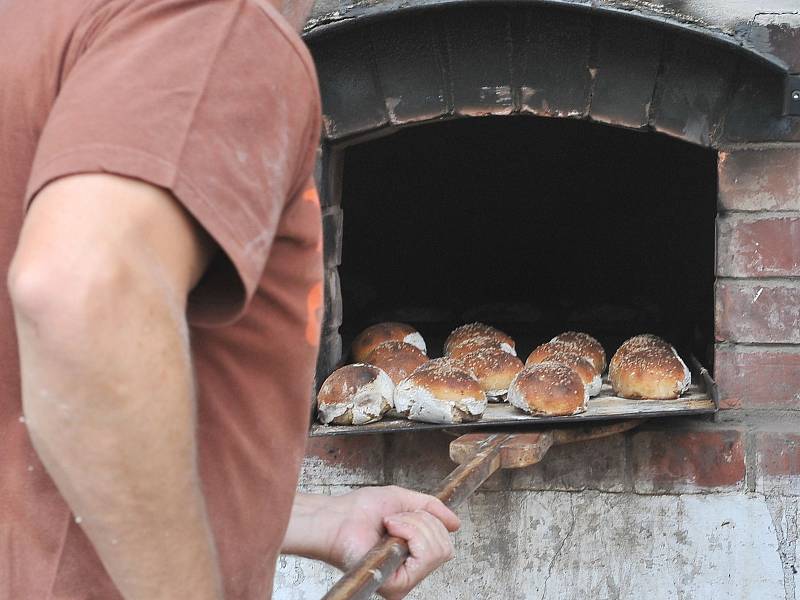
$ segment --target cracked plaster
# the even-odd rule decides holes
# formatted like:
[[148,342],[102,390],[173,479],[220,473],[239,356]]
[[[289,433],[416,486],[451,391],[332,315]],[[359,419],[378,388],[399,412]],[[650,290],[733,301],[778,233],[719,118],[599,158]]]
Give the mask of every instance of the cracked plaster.
[[[569,600],[590,597],[610,600],[711,599],[795,599],[798,500],[757,494],[661,495],[591,492],[501,492],[479,492],[460,512],[464,525],[455,538],[457,557],[433,575],[408,597],[412,599],[443,598],[450,600],[490,598],[548,600]],[[309,600],[321,597],[336,579],[337,572],[316,562],[285,556],[279,562],[274,596],[276,600]]]

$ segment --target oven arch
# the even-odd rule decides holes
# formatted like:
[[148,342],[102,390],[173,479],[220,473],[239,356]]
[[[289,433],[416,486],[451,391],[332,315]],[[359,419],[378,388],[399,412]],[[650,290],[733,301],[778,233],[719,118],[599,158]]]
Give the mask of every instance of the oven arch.
[[783,76],[775,64],[735,44],[723,43],[714,33],[669,20],[642,19],[612,11],[584,10],[562,3],[476,4],[461,2],[439,6],[375,12],[356,18],[315,27],[305,36],[317,63],[323,106],[324,130],[317,176],[323,208],[326,266],[325,318],[318,375],[327,375],[342,356],[342,343],[338,331],[342,321],[341,287],[337,267],[341,263],[343,219],[340,203],[343,149],[405,128],[443,120],[489,116],[518,115],[585,120],[645,132],[665,134],[696,145],[718,149],[745,140],[800,135],[797,122],[787,122],[781,113]]

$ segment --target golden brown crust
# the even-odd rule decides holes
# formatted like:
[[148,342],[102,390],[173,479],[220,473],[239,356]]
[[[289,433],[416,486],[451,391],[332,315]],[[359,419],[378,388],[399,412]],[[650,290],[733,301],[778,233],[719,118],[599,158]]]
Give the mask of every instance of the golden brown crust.
[[511,382],[518,372],[522,370],[523,365],[520,359],[502,350],[494,348],[483,348],[453,360],[455,363],[471,373],[478,381],[481,388],[488,394],[495,395],[501,395],[506,393]]
[[437,399],[446,400],[451,400],[469,397],[477,398],[483,396],[484,394],[476,378],[468,371],[453,360],[444,357],[431,360],[422,365],[414,371],[408,379],[418,385],[423,386],[431,392]]
[[515,356],[513,347],[506,342],[493,336],[475,336],[462,341],[455,345],[451,345],[447,352],[448,357],[454,359],[458,359],[466,355],[482,349],[490,348],[500,350]]
[[528,357],[525,364],[527,366],[548,361],[552,356],[561,353],[570,353],[575,354],[575,350],[573,346],[567,342],[555,341],[550,341],[542,344],[535,348]]
[[526,366],[548,361],[559,363],[571,368],[577,372],[581,379],[584,385],[591,385],[597,376],[595,369],[592,364],[587,358],[570,349],[558,349],[550,354],[547,358],[538,362],[532,361],[530,356]]
[[527,412],[554,416],[575,414],[585,410],[586,398],[585,386],[576,371],[562,364],[553,362],[543,362],[526,367],[515,377],[509,389],[508,399],[511,404]]
[[637,349],[659,348],[663,350],[672,351],[672,346],[663,339],[653,334],[639,334],[628,339],[617,350],[609,363],[609,378],[611,378],[612,372],[616,371],[619,365],[620,360],[624,358],[627,354]]
[[378,367],[384,370],[395,384],[406,378],[418,368],[430,359],[416,347],[406,342],[394,341],[379,343],[366,358],[364,362]]
[[598,340],[586,333],[573,331],[568,331],[555,336],[551,341],[565,342],[573,346],[578,353],[586,358],[592,365],[598,374],[602,374],[606,366],[606,354],[604,349]]
[[486,337],[493,338],[508,345],[512,349],[516,348],[513,338],[504,332],[485,323],[475,322],[459,326],[450,333],[444,344],[444,353],[450,356],[450,349],[455,347],[472,338],[479,337],[484,338]]
[[351,353],[352,357],[355,362],[364,362],[369,354],[379,345],[387,341],[406,341],[406,338],[415,334],[419,336],[419,332],[413,327],[407,324],[394,322],[385,322],[372,325],[361,332],[353,341],[351,347]]
[[688,387],[691,378],[688,369],[672,347],[664,341],[660,340],[644,340],[640,343],[621,348],[612,359],[609,374],[609,380],[616,394],[623,397],[641,399],[676,399]]

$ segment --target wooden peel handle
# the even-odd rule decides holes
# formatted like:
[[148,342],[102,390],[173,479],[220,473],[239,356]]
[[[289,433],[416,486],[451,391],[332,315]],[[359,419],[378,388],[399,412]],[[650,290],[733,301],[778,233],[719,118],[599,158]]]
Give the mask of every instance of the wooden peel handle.
[[[403,564],[409,553],[405,540],[390,536],[384,536],[351,570],[347,572],[323,598],[323,600],[368,600],[375,591]],[[470,496],[478,487],[500,467],[500,445],[509,438],[510,434],[494,434],[488,438],[472,459],[456,468],[441,484],[437,490],[432,494],[453,510]]]

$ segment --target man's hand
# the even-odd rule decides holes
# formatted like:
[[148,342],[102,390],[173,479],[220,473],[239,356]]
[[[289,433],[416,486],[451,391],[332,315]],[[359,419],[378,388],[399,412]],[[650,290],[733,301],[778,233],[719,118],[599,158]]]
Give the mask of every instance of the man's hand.
[[377,488],[364,488],[344,495],[331,497],[297,494],[283,548],[284,553],[300,555],[325,561],[343,570],[349,569],[386,533],[407,540],[411,555],[378,592],[388,600],[398,600],[403,597],[431,572],[453,557],[453,547],[447,531],[456,531],[460,525],[458,517],[435,497],[393,486]]

